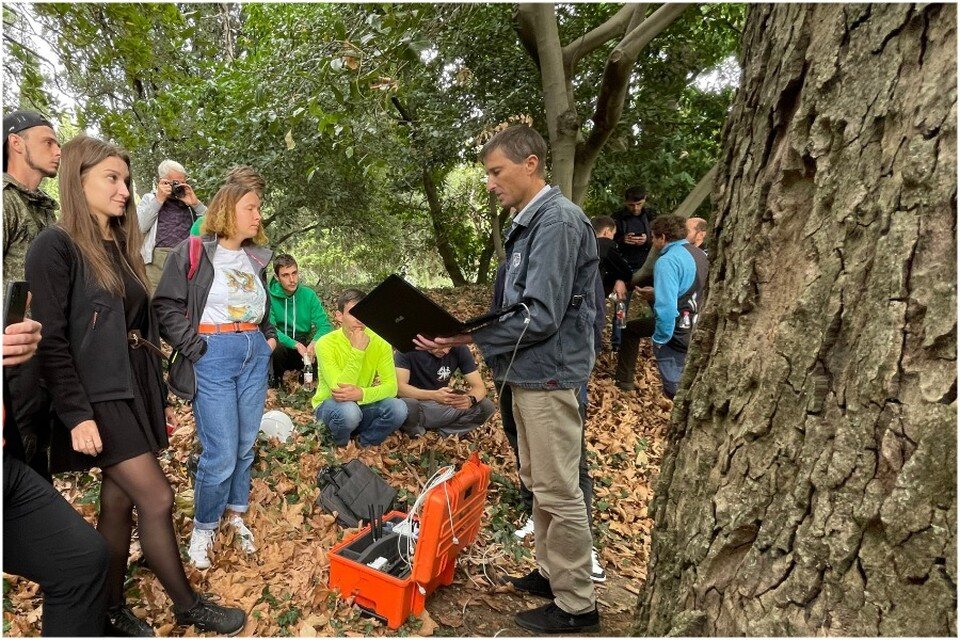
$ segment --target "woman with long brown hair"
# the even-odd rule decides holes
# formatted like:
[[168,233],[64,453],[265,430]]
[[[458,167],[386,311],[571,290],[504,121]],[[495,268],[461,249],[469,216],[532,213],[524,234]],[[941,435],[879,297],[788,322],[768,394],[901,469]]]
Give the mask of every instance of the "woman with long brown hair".
[[111,552],[107,590],[110,635],[153,636],[153,629],[124,604],[123,589],[133,525],[132,510],[136,506],[140,545],[145,559],[172,600],[177,623],[226,634],[241,630],[246,618],[242,610],[217,606],[200,597],[192,588],[184,572],[172,519],[173,491],[155,456],[168,445],[164,420],[165,390],[161,375],[156,322],[151,310],[145,268],[140,253],[142,238],[131,193],[130,158],[120,147],[81,135],[63,146],[59,176],[61,215],[59,223],[38,235],[26,257],[26,275],[33,297],[33,316],[44,325],[44,336],[38,351],[42,373],[51,391],[56,417],[51,453],[51,469],[55,472],[87,470],[98,466],[102,471],[98,530],[106,539]]

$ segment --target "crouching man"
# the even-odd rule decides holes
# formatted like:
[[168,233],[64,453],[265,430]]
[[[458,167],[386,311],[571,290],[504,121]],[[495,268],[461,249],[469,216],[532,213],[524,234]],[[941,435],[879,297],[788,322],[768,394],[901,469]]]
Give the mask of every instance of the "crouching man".
[[[350,310],[366,295],[357,289],[348,289],[341,294],[337,302],[336,320],[341,326],[340,330],[326,334],[316,342],[317,368],[317,391],[312,400],[316,417],[328,427],[337,446],[345,446],[354,437],[360,446],[379,445],[404,422],[407,415],[406,405],[396,397],[397,384],[391,346],[351,314]],[[377,377],[380,383],[373,384]]]
[[[444,436],[465,434],[485,423],[494,412],[496,406],[486,397],[487,391],[470,350],[464,344],[453,347],[434,348],[428,351],[416,350],[405,353],[396,353],[395,358],[399,397],[408,408],[408,416],[401,429],[413,438],[422,435],[427,430],[436,430]],[[469,387],[466,392],[458,391],[449,385],[454,374],[459,369]]]

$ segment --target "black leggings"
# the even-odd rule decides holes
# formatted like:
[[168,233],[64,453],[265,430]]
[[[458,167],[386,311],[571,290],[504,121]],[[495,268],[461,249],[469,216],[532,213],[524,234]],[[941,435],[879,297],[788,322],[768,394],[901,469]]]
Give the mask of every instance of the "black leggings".
[[123,604],[123,586],[126,575],[133,524],[132,509],[137,508],[139,539],[145,561],[157,577],[177,609],[188,609],[196,603],[197,597],[185,575],[172,518],[174,493],[157,460],[152,453],[146,453],[103,469],[103,476],[100,498],[100,513],[97,528],[109,544],[110,562],[107,583],[107,607],[114,608]]
[[3,571],[37,582],[43,590],[42,636],[103,636],[105,621],[105,583],[108,560],[108,549],[104,538],[78,514],[49,483],[22,462],[5,453],[3,463],[4,488]]

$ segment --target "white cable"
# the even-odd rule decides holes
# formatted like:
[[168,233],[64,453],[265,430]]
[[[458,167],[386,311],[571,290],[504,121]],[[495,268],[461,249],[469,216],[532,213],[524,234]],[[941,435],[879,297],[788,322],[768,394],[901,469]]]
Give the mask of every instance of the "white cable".
[[[446,482],[454,476],[455,470],[452,464],[439,469],[427,482],[425,486],[408,512],[401,524],[405,523],[406,528],[413,534],[413,519],[420,511],[427,497],[432,489]],[[415,540],[413,535],[397,536],[397,546],[398,554],[408,567],[412,569],[412,559],[415,549]],[[406,538],[407,552],[405,557],[401,549],[401,538]],[[452,508],[447,494],[447,508],[449,512]],[[451,528],[452,526],[452,514],[451,517]]]
[[522,331],[518,338],[514,348],[500,388],[499,395],[502,398],[503,391],[507,382],[508,375],[517,354],[521,341],[527,330],[531,321],[531,316],[530,311],[526,304],[520,301],[519,305],[524,309],[526,316],[524,320],[524,326]]

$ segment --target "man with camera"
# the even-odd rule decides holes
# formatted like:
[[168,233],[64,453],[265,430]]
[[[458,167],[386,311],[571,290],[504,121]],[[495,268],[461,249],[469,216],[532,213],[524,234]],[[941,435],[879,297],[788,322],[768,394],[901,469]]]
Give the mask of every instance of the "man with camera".
[[146,267],[152,294],[162,274],[165,261],[170,250],[189,236],[190,229],[196,219],[205,213],[207,207],[200,202],[187,180],[185,169],[180,163],[167,159],[158,164],[158,180],[155,190],[143,196],[138,205],[138,215],[140,228],[144,235],[142,254]]

